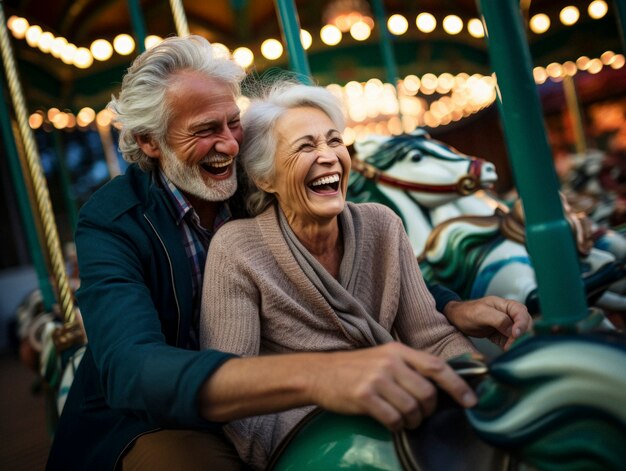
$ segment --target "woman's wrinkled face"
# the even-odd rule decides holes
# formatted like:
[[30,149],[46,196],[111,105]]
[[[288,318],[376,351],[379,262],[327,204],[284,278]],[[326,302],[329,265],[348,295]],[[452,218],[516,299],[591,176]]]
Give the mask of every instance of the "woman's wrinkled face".
[[275,157],[275,172],[273,180],[265,185],[265,190],[274,193],[291,226],[307,226],[313,224],[325,224],[340,214],[344,206],[351,163],[349,153],[343,142],[340,131],[329,117],[320,109],[308,106],[290,109],[279,118],[274,130],[277,141]]

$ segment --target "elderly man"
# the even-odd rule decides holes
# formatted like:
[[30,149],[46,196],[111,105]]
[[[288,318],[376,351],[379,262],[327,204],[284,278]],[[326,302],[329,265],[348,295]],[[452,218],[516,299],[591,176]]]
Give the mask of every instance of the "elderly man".
[[[207,248],[213,233],[229,218],[245,216],[238,196],[235,162],[243,136],[237,103],[243,71],[230,60],[214,57],[208,41],[192,35],[186,38],[170,38],[137,58],[124,78],[119,96],[110,103],[121,129],[119,146],[125,158],[132,163],[127,172],[101,188],[82,208],[76,236],[81,285],[77,295],[89,341],[60,419],[48,462],[48,470],[97,469],[239,469],[243,467],[232,447],[222,438],[221,422],[311,404],[346,414],[370,414],[391,429],[415,426],[436,407],[435,383],[467,408],[477,402],[473,391],[446,363],[432,356],[395,343],[352,352],[288,354],[269,357],[241,358],[214,350],[198,351],[197,327],[203,271]],[[464,304],[439,295],[439,307],[458,328],[471,335],[490,335],[499,330],[501,339],[512,340],[528,328],[531,319],[520,304],[492,297]]]

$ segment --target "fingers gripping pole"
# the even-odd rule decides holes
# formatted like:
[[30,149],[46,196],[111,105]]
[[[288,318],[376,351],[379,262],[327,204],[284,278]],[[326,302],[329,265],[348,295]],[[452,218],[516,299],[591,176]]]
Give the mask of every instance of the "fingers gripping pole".
[[172,9],[173,16],[178,36],[182,37],[187,36],[190,34],[186,16],[183,7],[182,0],[170,0],[170,4]]
[[61,308],[65,325],[75,324],[75,309],[72,295],[69,285],[54,215],[50,201],[50,197],[46,181],[44,177],[36,145],[31,131],[28,125],[26,108],[20,83],[18,77],[6,26],[6,21],[2,2],[0,2],[0,49],[8,85],[25,151],[28,169],[32,179],[37,208],[40,213],[44,233],[44,237],[51,263],[53,275],[56,281],[56,296]]

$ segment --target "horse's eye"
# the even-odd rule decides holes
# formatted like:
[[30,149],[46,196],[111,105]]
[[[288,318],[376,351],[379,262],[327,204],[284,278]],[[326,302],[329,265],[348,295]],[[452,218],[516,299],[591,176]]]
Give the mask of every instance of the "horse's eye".
[[410,155],[410,158],[412,162],[417,162],[421,160],[423,156],[420,152],[416,151],[412,151]]

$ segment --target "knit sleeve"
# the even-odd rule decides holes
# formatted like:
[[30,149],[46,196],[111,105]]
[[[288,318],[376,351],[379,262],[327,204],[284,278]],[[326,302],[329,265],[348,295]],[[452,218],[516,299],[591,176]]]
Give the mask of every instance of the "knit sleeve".
[[407,235],[402,228],[398,232],[398,240],[399,260],[401,275],[401,286],[398,310],[394,325],[394,329],[402,342],[416,349],[424,350],[447,359],[465,353],[475,351],[469,339],[448,322],[444,315],[436,310],[435,302],[424,281]]
[[211,242],[206,263],[203,286],[200,323],[199,328],[201,349],[214,349],[246,356],[258,355],[260,346],[260,324],[259,315],[260,295],[246,268],[244,250],[239,250],[238,244],[242,243],[245,231],[236,231],[226,225],[216,235]]

